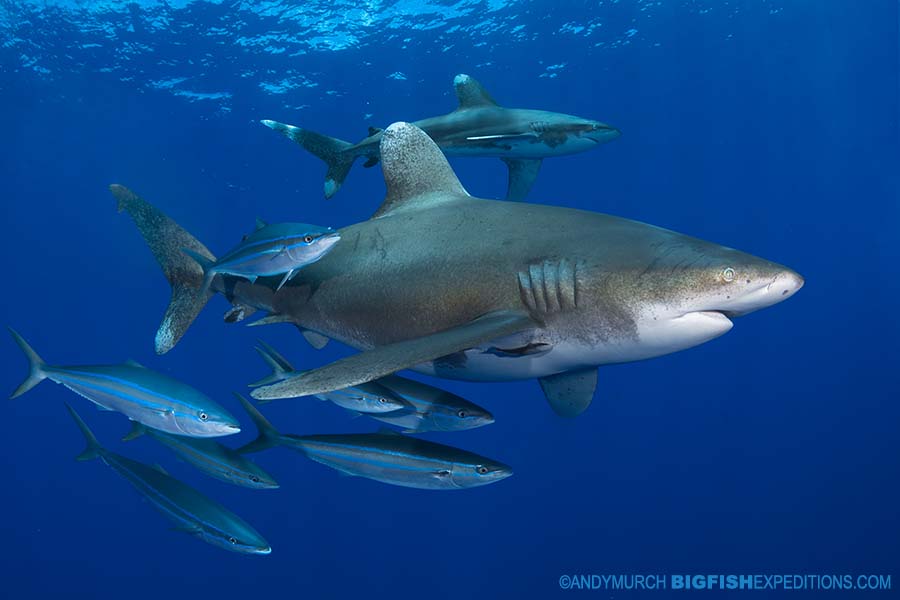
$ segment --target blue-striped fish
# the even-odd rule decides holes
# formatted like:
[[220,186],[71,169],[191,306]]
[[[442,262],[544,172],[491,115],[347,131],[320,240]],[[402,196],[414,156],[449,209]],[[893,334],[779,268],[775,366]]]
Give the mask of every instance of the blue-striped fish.
[[[318,399],[329,400],[338,405],[392,425],[404,428],[403,433],[420,433],[430,431],[457,431],[476,428],[493,423],[495,418],[489,411],[452,393],[427,384],[395,375],[391,375],[365,384],[325,394],[316,395]],[[271,375],[253,384],[255,386],[268,385],[288,378],[291,374],[296,372],[288,361],[270,346],[260,340],[257,350],[274,371]],[[356,401],[365,401],[366,395],[356,392],[374,384],[381,391],[376,395],[377,403],[369,403],[369,408],[361,408],[356,405]],[[388,403],[391,408],[380,410],[372,410],[385,404],[381,401],[386,393],[397,400]]]
[[[409,408],[410,405],[391,390],[373,381],[331,392],[315,395],[317,399],[324,401],[330,401],[341,407],[354,412],[374,416],[374,414],[391,413]],[[292,366],[282,355],[269,345],[259,339],[259,344],[255,349],[274,371],[271,375],[255,383],[250,387],[265,385],[283,380],[291,374],[296,372]]]
[[211,260],[196,250],[188,248],[181,250],[197,262],[203,270],[204,277],[199,294],[204,296],[216,274],[242,277],[254,282],[260,277],[284,275],[275,290],[279,289],[303,267],[317,261],[330,251],[340,239],[340,234],[329,228],[299,223],[283,223],[268,225],[258,220],[256,231],[244,238],[240,244],[217,260]]
[[186,461],[205,473],[215,478],[235,485],[257,489],[272,489],[280,487],[274,478],[257,465],[231,448],[227,447],[212,439],[202,439],[168,434],[132,421],[132,431],[124,437],[122,441],[129,441],[145,434],[176,452]]
[[176,524],[176,529],[189,533],[210,544],[232,551],[247,554],[268,554],[272,551],[265,539],[248,524],[239,517],[184,483],[170,476],[160,467],[152,467],[112,452],[102,447],[84,421],[67,403],[67,408],[86,439],[87,447],[76,459],[82,461],[99,458],[130,483],[159,510]]
[[241,452],[254,452],[281,445],[297,450],[311,459],[347,475],[363,477],[393,485],[423,489],[442,490],[464,489],[494,483],[512,475],[512,469],[506,465],[466,451],[393,432],[387,433],[332,435],[311,435],[301,436],[279,433],[246,399],[240,399],[259,430],[259,438],[237,450]]
[[119,412],[140,423],[168,433],[198,437],[216,437],[234,434],[240,431],[239,422],[227,411],[201,392],[168,376],[150,370],[132,361],[117,365],[71,366],[53,366],[46,364],[16,331],[10,329],[11,334],[30,362],[30,376],[13,392],[11,399],[20,396],[45,379],[61,384],[104,409]]

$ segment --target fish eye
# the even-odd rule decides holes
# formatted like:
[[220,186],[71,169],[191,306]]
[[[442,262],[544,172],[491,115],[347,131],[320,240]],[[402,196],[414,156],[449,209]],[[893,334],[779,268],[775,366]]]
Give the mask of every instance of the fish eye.
[[469,415],[468,414],[464,409],[463,411],[462,409],[457,412],[457,416],[460,418],[465,418]]
[[252,482],[257,483],[260,481],[259,477],[254,475],[253,474],[250,478]]
[[732,282],[735,278],[735,270],[730,267],[726,267],[722,272],[722,278],[727,282]]
[[387,402],[386,398],[382,397],[378,397],[378,402],[382,403],[386,403]]
[[306,235],[303,239],[304,242],[308,244],[313,242],[312,241],[314,240],[313,236],[309,235]]
[[228,540],[231,544],[235,545],[237,544],[237,540],[233,537],[229,537]]
[[203,412],[202,411],[199,415],[199,417],[201,421],[206,421],[208,420],[208,416],[207,413]]
[[488,473],[488,468],[484,466],[480,466],[478,467],[477,468],[477,473],[483,475]]

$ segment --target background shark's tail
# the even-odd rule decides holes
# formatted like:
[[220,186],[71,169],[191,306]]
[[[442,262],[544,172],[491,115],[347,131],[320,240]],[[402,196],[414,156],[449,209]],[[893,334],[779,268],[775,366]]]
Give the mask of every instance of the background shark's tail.
[[325,197],[329,199],[337,193],[348,174],[355,160],[359,155],[347,150],[354,145],[348,142],[290,125],[270,120],[262,120],[261,123],[282,134],[325,162],[328,167],[324,187]]
[[172,288],[171,300],[157,333],[155,341],[156,352],[162,354],[174,347],[213,294],[208,291],[201,292],[204,280],[204,272],[196,260],[185,254],[184,250],[190,251],[195,255],[214,261],[215,257],[205,246],[164,213],[142,199],[135,193],[121,185],[114,184],[109,187],[117,201],[119,211],[125,210],[130,215],[163,271]]
[[85,461],[97,458],[103,455],[104,450],[90,429],[77,412],[67,403],[65,405],[74,420],[85,438],[86,446],[84,450],[75,459],[79,461]]

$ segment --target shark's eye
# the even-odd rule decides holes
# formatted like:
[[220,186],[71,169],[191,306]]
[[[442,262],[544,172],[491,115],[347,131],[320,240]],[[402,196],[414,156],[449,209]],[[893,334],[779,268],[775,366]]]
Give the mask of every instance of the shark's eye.
[[735,278],[735,270],[730,267],[726,267],[722,272],[722,277],[724,281],[728,282],[732,282]]
[[254,475],[253,474],[250,478],[252,482],[257,483],[260,481],[259,477]]
[[460,410],[457,412],[457,416],[460,418],[466,418],[468,413],[464,410]]
[[313,236],[309,235],[308,235],[303,238],[303,241],[308,244],[312,243],[314,239]]
[[481,466],[477,467],[477,472],[482,475],[489,473],[488,472],[488,468],[484,466]]
[[202,411],[199,415],[199,417],[201,421],[206,421],[208,420],[208,416],[207,413],[203,412]]
[[228,540],[231,544],[235,545],[237,544],[237,540],[233,537],[229,537]]

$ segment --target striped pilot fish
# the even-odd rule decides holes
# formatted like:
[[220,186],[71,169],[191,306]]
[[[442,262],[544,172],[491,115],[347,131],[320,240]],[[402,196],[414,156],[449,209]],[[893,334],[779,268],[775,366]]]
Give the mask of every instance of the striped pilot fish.
[[173,435],[144,426],[136,421],[132,421],[132,429],[122,440],[129,441],[145,434],[174,451],[187,462],[208,475],[225,482],[244,487],[256,489],[272,489],[280,487],[274,478],[257,465],[232,449],[212,439],[204,439]]
[[[400,410],[406,409],[409,405],[395,393],[378,382],[373,381],[330,392],[315,395],[316,399],[332,402],[338,406],[353,412],[372,416],[376,414],[393,413]],[[251,385],[251,387],[266,385],[282,380],[291,374],[296,372],[292,366],[282,355],[269,345],[259,339],[256,350],[272,369],[273,373],[269,376]]]
[[174,478],[157,466],[152,467],[112,452],[102,447],[94,435],[76,411],[66,404],[67,408],[84,436],[87,445],[84,451],[77,456],[77,460],[84,461],[99,458],[130,483],[162,513],[176,524],[176,529],[193,535],[208,543],[230,551],[246,554],[268,554],[272,551],[265,539],[247,523],[215,501],[205,496],[186,484]]
[[115,365],[75,366],[53,366],[46,364],[17,332],[10,329],[11,334],[30,362],[29,377],[12,393],[11,398],[19,397],[45,379],[61,384],[94,403],[101,409],[122,413],[132,420],[164,432],[194,437],[216,437],[234,434],[240,431],[239,422],[227,411],[201,392],[172,378],[148,369],[133,361]]
[[200,291],[201,296],[206,293],[217,274],[237,276],[248,279],[252,284],[259,277],[284,275],[275,290],[279,289],[303,267],[317,261],[327,254],[340,239],[340,234],[329,228],[299,223],[268,224],[257,219],[257,229],[251,234],[245,236],[241,243],[217,260],[212,260],[192,249],[183,247],[182,251],[196,261],[203,270],[204,276]]
[[509,466],[475,454],[448,446],[406,436],[397,432],[364,434],[313,435],[300,436],[280,433],[245,399],[238,397],[259,430],[259,438],[237,450],[244,453],[260,451],[275,446],[285,446],[300,452],[312,460],[330,467],[345,475],[358,476],[397,486],[436,490],[464,489],[495,483],[512,475],[513,471]]
[[[421,382],[395,375],[390,375],[359,386],[354,386],[333,392],[315,395],[319,399],[330,400],[341,407],[361,413],[379,421],[403,428],[403,433],[420,433],[430,431],[457,431],[477,428],[494,422],[494,417],[489,411],[455,394]],[[257,382],[253,386],[268,385],[285,379],[297,372],[285,358],[270,346],[260,340],[256,349],[273,370],[271,375]],[[379,391],[375,396],[364,394],[365,386],[374,386]],[[365,407],[359,407],[359,403],[368,401]]]

